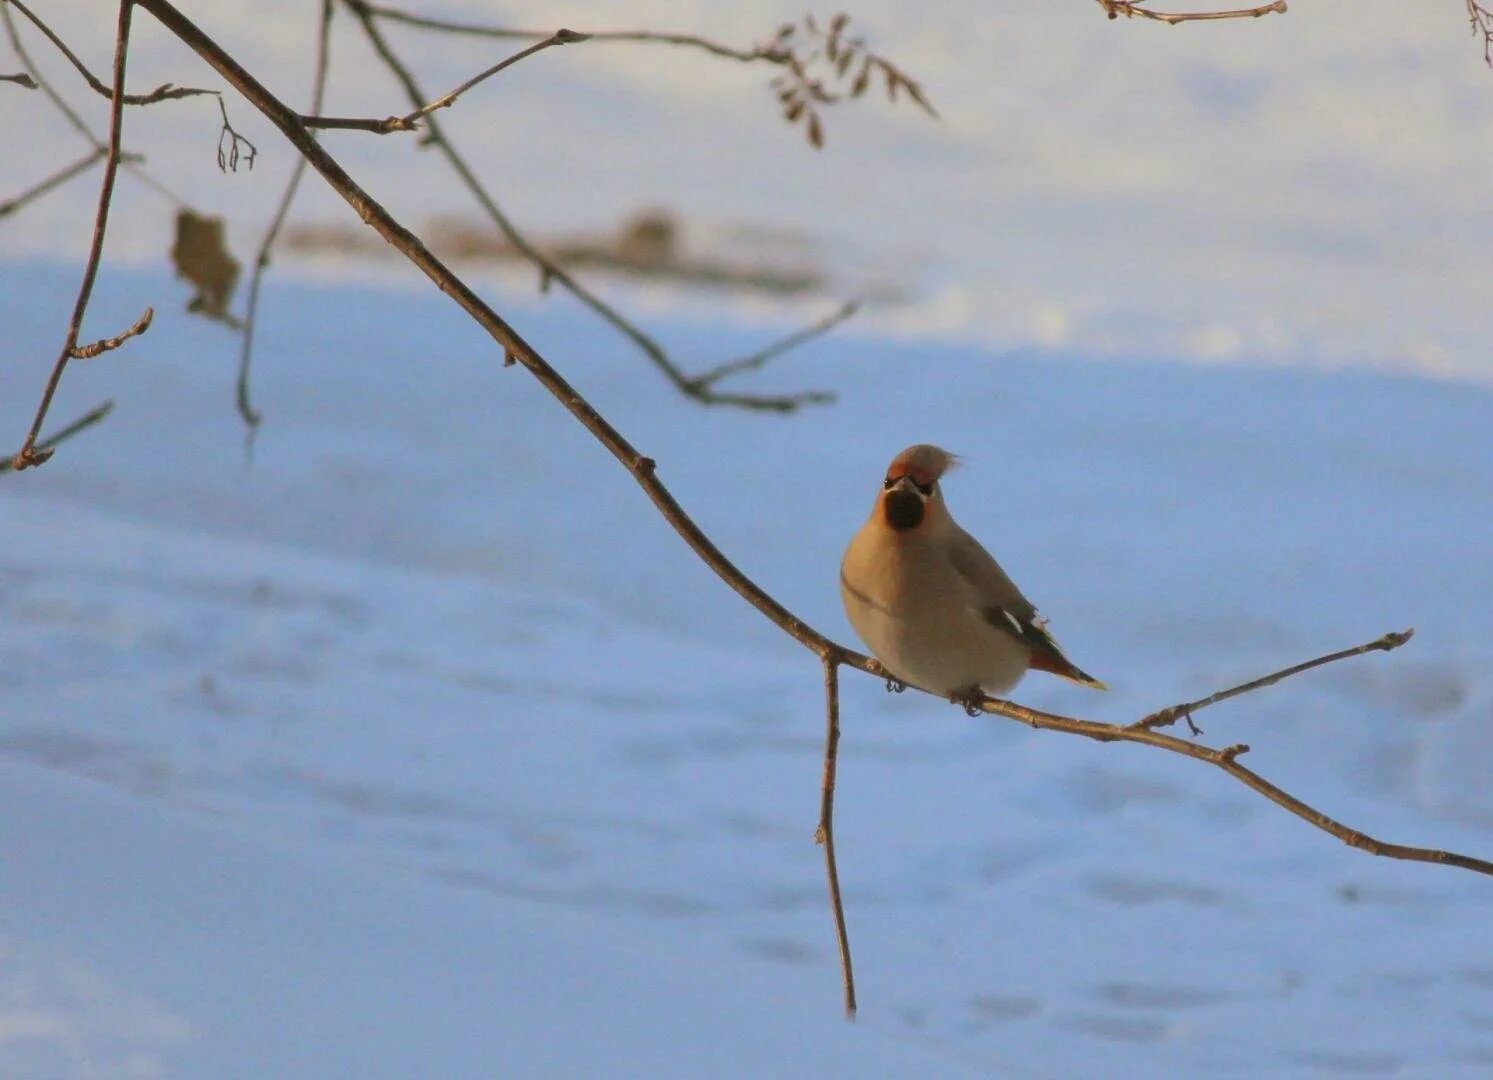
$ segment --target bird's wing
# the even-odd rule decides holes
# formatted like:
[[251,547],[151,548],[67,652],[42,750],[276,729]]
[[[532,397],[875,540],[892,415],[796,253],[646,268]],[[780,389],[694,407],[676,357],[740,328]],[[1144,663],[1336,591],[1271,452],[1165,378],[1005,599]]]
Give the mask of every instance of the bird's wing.
[[1046,620],[1039,616],[1035,607],[1018,589],[991,555],[972,537],[957,526],[949,548],[951,561],[971,590],[971,603],[990,624],[1013,636],[1031,649],[1031,666],[1095,688],[1108,689],[1103,683],[1084,672],[1070,661],[1046,629]]

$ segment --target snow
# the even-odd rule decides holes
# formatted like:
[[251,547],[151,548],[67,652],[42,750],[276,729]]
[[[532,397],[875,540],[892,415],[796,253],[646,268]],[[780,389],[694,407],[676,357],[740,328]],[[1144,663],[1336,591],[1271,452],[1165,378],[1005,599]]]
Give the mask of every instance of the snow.
[[[872,303],[850,333],[1060,348],[1092,355],[1169,355],[1203,363],[1261,361],[1315,368],[1374,367],[1493,382],[1484,242],[1493,225],[1485,178],[1493,172],[1493,81],[1461,3],[1345,0],[1295,4],[1286,16],[1174,27],[1106,17],[1094,0],[1009,4],[948,0],[932,9],[898,0],[857,0],[849,28],[923,84],[940,120],[876,93],[825,112],[826,148],[817,155],[780,116],[766,70],[674,47],[598,43],[545,51],[464,96],[441,120],[506,209],[537,238],[614,228],[637,211],[664,205],[682,218],[688,243],[707,252],[747,229],[775,248],[810,246],[834,279],[838,299],[910,291],[907,304]],[[292,156],[269,124],[229,97],[232,122],[261,149],[254,171],[222,178],[215,159],[219,119],[214,100],[200,97],[128,113],[125,142],[147,154],[152,171],[204,212],[228,214],[235,251],[249,251],[272,213]],[[715,0],[429,0],[419,10],[463,20],[547,29],[647,28],[705,35],[741,46],[759,42],[812,4],[723,4]],[[179,5],[288,102],[302,108],[310,95],[316,9],[302,0],[198,1]],[[409,225],[473,212],[470,197],[405,140],[329,132],[326,143]],[[20,190],[88,150],[66,122],[8,85],[0,109],[0,139],[28,152],[0,155],[0,198]],[[328,114],[385,116],[408,107],[350,19],[337,15]],[[4,226],[3,251],[42,257],[86,247],[95,185],[78,179]],[[391,25],[387,35],[434,97],[509,54],[508,42],[458,40]],[[166,248],[176,204],[124,175],[110,251],[150,263]],[[204,66],[141,14],[130,58],[131,86],[222,85]],[[46,13],[97,73],[108,70],[113,24],[85,0],[52,0]],[[33,32],[31,52],[99,131],[106,108]],[[628,296],[628,311],[650,304],[711,319],[722,301],[645,288]],[[296,221],[348,223],[346,209],[321,184],[305,184]],[[729,300],[737,317],[763,317],[761,300]],[[283,254],[278,273],[324,274]]]
[[[1351,851],[1207,767],[1136,746],[1104,746],[985,718],[851,674],[845,676],[837,839],[862,1011],[845,1023],[815,825],[822,718],[818,664],[702,569],[612,460],[433,290],[268,284],[255,389],[267,421],[248,462],[232,406],[232,338],[177,311],[186,289],[158,272],[105,265],[89,328],[124,325],[154,302],[158,322],[140,342],[68,372],[54,415],[59,421],[113,395],[115,415],[0,491],[0,1063],[15,1076],[637,1075],[1485,1075],[1493,1064],[1493,885],[1466,872],[1379,860]],[[1493,853],[1493,639],[1488,388],[1406,376],[958,347],[839,335],[774,363],[752,386],[836,388],[840,403],[788,418],[704,409],[682,400],[617,339],[559,299],[518,309],[518,327],[627,433],[724,551],[800,616],[847,642],[834,569],[892,454],[915,440],[946,444],[966,459],[945,487],[952,510],[1038,603],[1070,656],[1114,689],[1105,695],[1034,675],[1014,696],[1038,707],[1116,721],[1411,624],[1411,645],[1303,676],[1198,716],[1210,744],[1251,743],[1250,765],[1326,812],[1387,840]],[[19,432],[63,326],[78,268],[32,260],[0,267],[0,323],[8,327],[0,421]],[[719,360],[772,335],[748,324],[678,320],[660,326],[680,355]],[[478,283],[505,310],[507,285]]]

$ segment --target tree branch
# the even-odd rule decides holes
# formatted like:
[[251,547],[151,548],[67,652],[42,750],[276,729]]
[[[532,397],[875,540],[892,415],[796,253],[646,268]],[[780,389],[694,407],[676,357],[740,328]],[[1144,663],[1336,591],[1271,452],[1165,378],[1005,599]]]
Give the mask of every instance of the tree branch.
[[[0,0],[0,2],[14,7],[36,27],[62,54],[81,75],[92,89],[101,96],[113,100],[114,92],[96,77],[58,35],[20,0]],[[211,94],[221,96],[218,91],[198,88],[180,87],[167,83],[147,93],[122,95],[124,104],[142,106],[164,101]]]
[[825,334],[857,313],[860,306],[859,301],[849,301],[828,316],[744,357],[723,363],[690,379],[691,383],[703,389],[708,389],[721,379],[760,368],[773,359],[799,346]]
[[[114,407],[114,401],[108,400],[36,444],[33,452],[50,456],[57,445],[84,430],[100,422],[107,417]],[[14,460],[10,458],[0,459],[0,474],[11,472],[15,467]]]
[[846,1018],[853,1018],[857,1009],[852,960],[838,876],[833,833],[833,809],[839,736],[838,660],[825,656],[822,660],[824,674],[826,729],[823,764],[820,817],[815,839],[824,849],[827,883],[840,960]]
[[[513,247],[540,270],[542,288],[555,282],[631,341],[679,391],[702,404],[734,406],[763,411],[791,412],[806,404],[820,404],[834,401],[834,395],[826,391],[810,391],[784,395],[759,395],[722,392],[709,385],[701,386],[683,372],[660,344],[565,270],[538,250],[506,215],[443,130],[435,116],[426,119],[426,141],[441,153],[458,177]],[[413,105],[418,106],[427,99],[410,71],[393,50],[361,0],[346,0],[347,6],[359,20],[373,48],[403,88]]]
[[[250,392],[250,375],[256,322],[262,278],[269,265],[271,252],[287,217],[307,165],[306,157],[297,155],[288,181],[274,216],[262,239],[254,264],[248,289],[236,384],[236,408],[246,427],[250,441],[261,420],[261,416],[252,406]],[[324,98],[329,66],[330,30],[332,15],[332,0],[322,0],[318,24],[315,70],[310,108],[313,114],[320,112]]]
[[85,360],[94,358],[101,354],[118,348],[128,340],[144,333],[151,325],[154,315],[153,308],[147,307],[140,318],[129,328],[120,334],[113,337],[99,340],[84,346],[75,346],[70,352],[71,358]]
[[94,165],[107,156],[107,149],[99,148],[36,183],[13,198],[0,203],[0,219],[20,210],[28,203],[90,169]]
[[1199,700],[1167,707],[1151,714],[1129,726],[1134,729],[1155,729],[1173,724],[1180,718],[1186,721],[1193,736],[1203,734],[1192,721],[1192,714],[1196,711],[1251,691],[1272,685],[1286,678],[1326,664],[1360,655],[1372,651],[1391,651],[1407,643],[1415,632],[1413,628],[1400,632],[1392,632],[1368,643],[1322,656],[1213,694]]
[[20,73],[16,74],[0,74],[0,82],[8,82],[16,84],[26,89],[38,89],[38,85],[32,76],[26,73]]
[[1483,43],[1483,52],[1485,64],[1493,68],[1493,12],[1476,0],[1465,0],[1471,32],[1474,36],[1481,35]]
[[[114,185],[119,165],[124,99],[124,83],[133,0],[121,0],[119,8],[113,75],[113,91],[109,140],[90,251],[65,340],[47,384],[26,439],[11,461],[17,471],[44,463],[51,455],[52,448],[37,448],[37,439],[64,371],[70,359],[77,355],[77,342],[96,277],[104,242]],[[136,333],[142,332],[149,322],[148,316],[133,330],[119,337],[121,342]]]
[[1175,25],[1187,22],[1257,18],[1270,14],[1285,14],[1288,9],[1286,0],[1279,0],[1249,8],[1206,12],[1170,13],[1156,11],[1126,0],[1096,0],[1111,20],[1121,17],[1146,19]]
[[[573,386],[414,235],[371,198],[314,138],[295,114],[166,0],[135,0],[213,67],[272,122],[359,216],[412,262],[494,339],[504,357],[522,365],[623,465],[682,539],[723,581],[772,622],[820,658],[886,678],[882,665],[829,639],[804,622],[739,570],[694,522],[657,478],[655,461],[639,452]],[[1152,730],[1088,721],[1038,711],[998,699],[978,697],[970,703],[981,711],[1049,730],[1063,731],[1107,742],[1120,741],[1140,743],[1215,765],[1298,816],[1354,846],[1388,857],[1442,863],[1493,875],[1493,862],[1444,851],[1383,843],[1331,820],[1236,762],[1244,747],[1216,750]]]

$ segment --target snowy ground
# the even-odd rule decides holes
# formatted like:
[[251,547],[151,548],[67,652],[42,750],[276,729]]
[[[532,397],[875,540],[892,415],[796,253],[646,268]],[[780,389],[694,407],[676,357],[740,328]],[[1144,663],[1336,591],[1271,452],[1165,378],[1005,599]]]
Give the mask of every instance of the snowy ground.
[[[685,220],[687,241],[707,248],[743,225],[814,244],[845,298],[891,282],[913,294],[908,306],[868,310],[862,322],[905,337],[1028,343],[1094,354],[1161,354],[1203,361],[1258,360],[1313,367],[1376,366],[1493,381],[1493,309],[1486,303],[1487,237],[1493,230],[1493,81],[1460,0],[1314,0],[1267,19],[1178,26],[1106,18],[1094,0],[807,3],[797,0],[424,0],[400,6],[462,20],[546,29],[638,28],[702,34],[743,46],[762,41],[783,21],[848,11],[852,30],[924,84],[940,121],[875,93],[826,113],[827,147],[818,155],[779,116],[765,70],[673,47],[598,43],[544,52],[467,95],[441,119],[517,221],[539,235],[612,228],[642,207],[667,206]],[[262,150],[254,172],[223,178],[216,167],[217,107],[207,98],[130,111],[125,141],[202,211],[230,215],[230,237],[242,254],[269,218],[293,157],[267,123],[229,97],[233,121]],[[304,0],[182,1],[181,7],[297,108],[310,94],[316,6]],[[405,140],[332,132],[327,142],[410,223],[473,209],[469,196]],[[87,151],[68,123],[16,87],[0,98],[0,145],[25,145],[26,154],[0,154],[0,200]],[[329,114],[388,116],[406,104],[350,19],[338,8]],[[5,226],[0,249],[40,256],[85,248],[95,185],[78,179]],[[434,97],[508,54],[511,42],[453,39],[394,26],[387,33]],[[124,175],[110,252],[152,262],[165,250],[175,205]],[[142,13],[130,57],[131,86],[222,84]],[[45,13],[98,72],[107,69],[114,27],[91,0],[50,0]],[[33,32],[30,49],[99,130],[106,107]],[[299,221],[348,221],[344,207],[320,185],[306,184]],[[0,38],[0,72],[15,68]]]
[[[231,407],[232,341],[176,312],[184,288],[157,273],[105,269],[90,326],[124,325],[149,301],[159,319],[145,340],[68,374],[58,419],[115,395],[117,413],[42,469],[0,483],[0,1070],[15,1076],[640,1075],[1486,1075],[1493,1066],[1493,883],[1460,871],[1385,862],[1349,850],[1212,771],[1175,757],[1026,730],[847,676],[837,837],[863,1012],[844,1023],[815,824],[821,719],[817,665],[701,569],[618,469],[521,370],[507,370],[443,298],[430,291],[269,287],[259,358],[264,429],[249,468]],[[834,386],[841,404],[789,419],[705,410],[680,400],[615,339],[566,306],[523,303],[519,325],[660,467],[660,474],[727,552],[802,617],[846,640],[834,569],[891,453],[916,439],[946,443],[969,462],[947,485],[952,509],[1002,556],[1078,661],[1114,687],[1106,696],[1034,676],[1018,699],[1113,721],[1408,624],[1418,631],[1408,648],[1309,675],[1200,717],[1212,743],[1251,742],[1251,764],[1324,810],[1386,839],[1493,854],[1490,394],[1486,387],[1397,377],[916,347],[850,335],[818,344],[760,375],[762,387]],[[77,267],[31,261],[0,268],[0,421],[19,433],[71,302]],[[715,360],[752,346],[764,330],[675,322],[662,332],[683,355]]]

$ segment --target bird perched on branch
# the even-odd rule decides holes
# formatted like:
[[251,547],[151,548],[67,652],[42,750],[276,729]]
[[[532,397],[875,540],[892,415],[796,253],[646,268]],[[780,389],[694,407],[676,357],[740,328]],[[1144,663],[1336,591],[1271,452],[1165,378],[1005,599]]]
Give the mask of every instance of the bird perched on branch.
[[1108,688],[1068,661],[1035,609],[986,550],[951,518],[938,482],[958,462],[955,456],[937,446],[921,444],[905,448],[890,464],[870,516],[846,549],[840,575],[842,601],[853,629],[891,676],[889,684],[907,683],[966,705],[982,692],[999,694],[1013,687],[1030,667],[1099,689]]

